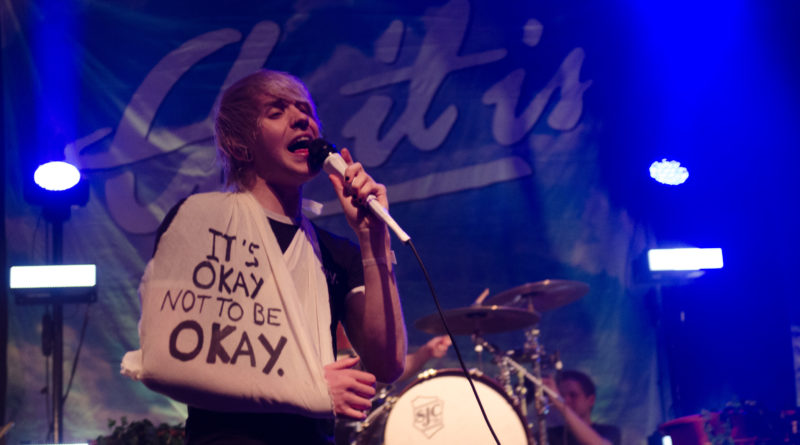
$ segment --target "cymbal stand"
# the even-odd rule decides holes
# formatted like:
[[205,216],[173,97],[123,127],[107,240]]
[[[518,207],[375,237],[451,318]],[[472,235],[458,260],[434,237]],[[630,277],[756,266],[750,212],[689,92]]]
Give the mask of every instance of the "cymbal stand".
[[541,386],[543,391],[552,399],[555,399],[561,402],[565,402],[559,393],[546,386],[540,378],[533,375],[522,365],[504,354],[500,353],[497,347],[487,342],[480,337],[473,337],[475,341],[480,343],[481,346],[497,357],[504,364],[513,368],[522,374],[524,378],[528,379],[537,386]]
[[[540,383],[535,386],[534,395],[534,406],[536,410],[539,438],[539,445],[547,445],[546,416],[548,409],[547,402],[544,396],[544,385]],[[542,347],[538,340],[540,331],[536,326],[525,332],[526,340],[524,347],[525,351],[533,351],[533,369],[535,377],[541,382],[541,365]]]
[[504,360],[500,359],[495,361],[499,370],[499,374],[498,379],[500,383],[503,387],[507,395],[517,402],[520,407],[524,409],[524,398],[518,398],[514,388],[511,383],[511,371],[510,367],[506,364]]
[[527,405],[527,394],[528,390],[525,384],[525,380],[524,375],[517,369],[517,385],[515,391],[518,396],[518,398],[522,403],[519,404],[521,413],[523,418],[527,419],[528,412]]
[[[512,368],[516,370],[521,379],[523,378],[529,380],[535,385],[536,389],[535,396],[537,401],[541,399],[542,410],[537,412],[539,439],[538,445],[548,445],[545,417],[547,410],[547,404],[544,396],[545,392],[549,398],[564,403],[563,399],[559,393],[545,385],[540,376],[533,375],[522,365],[506,355],[498,351],[498,348],[477,335],[473,335],[473,341],[478,345],[492,353],[501,368]],[[520,405],[524,405],[524,399],[520,399]]]
[[[484,346],[476,341],[475,342],[474,351],[475,351],[477,355],[478,369],[483,370],[483,364],[482,355],[484,348]],[[480,338],[477,334],[473,334],[473,340],[477,339],[475,338]]]
[[494,357],[491,361],[498,366],[498,375],[497,380],[503,388],[507,395],[515,401],[518,401],[514,389],[511,384],[511,372],[509,367],[501,360],[497,358],[496,347],[483,340],[477,332],[471,336],[474,344],[474,349],[478,354],[478,366],[482,371],[482,353],[486,348]]
[[541,379],[535,376],[528,372],[526,368],[517,362],[512,359],[508,357],[503,356],[506,363],[510,366],[515,369],[527,379],[536,385],[542,387],[543,392],[547,394],[550,399],[554,399],[560,402],[564,402],[563,398],[557,392],[550,388],[545,385]]

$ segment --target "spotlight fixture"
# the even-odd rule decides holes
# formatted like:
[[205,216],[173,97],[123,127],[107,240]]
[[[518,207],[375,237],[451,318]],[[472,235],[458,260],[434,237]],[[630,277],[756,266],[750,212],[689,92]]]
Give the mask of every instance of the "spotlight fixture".
[[12,266],[9,271],[9,286],[17,304],[46,304],[69,303],[87,303],[96,301],[96,266],[92,263],[82,265],[55,265],[33,266]]
[[63,191],[71,188],[78,184],[81,178],[80,172],[74,165],[61,161],[52,161],[39,166],[34,173],[34,182],[42,188],[51,191]]
[[667,185],[679,185],[685,182],[689,176],[688,170],[680,165],[680,162],[676,161],[667,161],[665,158],[660,161],[653,162],[649,168],[650,176],[658,182]]

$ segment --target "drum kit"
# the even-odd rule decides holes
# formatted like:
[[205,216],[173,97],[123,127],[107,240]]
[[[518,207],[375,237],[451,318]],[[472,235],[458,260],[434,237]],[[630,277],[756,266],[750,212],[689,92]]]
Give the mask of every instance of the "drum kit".
[[[498,368],[494,378],[475,368],[468,372],[497,438],[501,444],[530,444],[547,445],[545,417],[548,411],[548,399],[561,397],[542,382],[543,367],[561,369],[558,353],[547,356],[539,340],[540,332],[538,325],[541,312],[554,310],[579,299],[588,292],[590,286],[580,282],[550,279],[518,286],[487,298],[488,290],[481,294],[473,305],[444,311],[442,315],[453,335],[470,336],[480,357],[486,351]],[[424,371],[398,395],[384,390],[378,397],[366,419],[356,425],[350,438],[350,445],[401,444],[489,444],[495,442],[485,422],[462,369],[441,369]],[[525,330],[524,347],[508,351],[501,350],[484,339],[482,335],[507,332]],[[414,328],[433,335],[444,335],[446,331],[438,312],[415,320]],[[536,423],[528,424],[528,406],[534,404]],[[532,387],[533,394],[527,394]]]

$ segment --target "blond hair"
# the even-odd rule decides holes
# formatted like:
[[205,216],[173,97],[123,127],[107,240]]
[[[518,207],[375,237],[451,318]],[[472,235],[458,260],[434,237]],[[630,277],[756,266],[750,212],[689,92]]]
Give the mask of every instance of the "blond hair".
[[263,69],[241,79],[229,87],[223,94],[216,112],[215,123],[215,137],[218,159],[222,167],[226,186],[232,186],[238,189],[247,188],[254,177],[252,148],[259,135],[258,121],[264,106],[271,97],[294,102],[304,102],[309,104],[312,117],[321,130],[321,126],[315,106],[306,86],[296,77],[285,72]]

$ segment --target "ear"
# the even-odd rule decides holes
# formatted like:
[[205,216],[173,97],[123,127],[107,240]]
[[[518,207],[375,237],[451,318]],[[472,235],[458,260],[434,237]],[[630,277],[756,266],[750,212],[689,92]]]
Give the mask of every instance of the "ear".
[[597,396],[593,394],[587,398],[589,402],[591,407],[593,407],[595,403],[596,397]]

